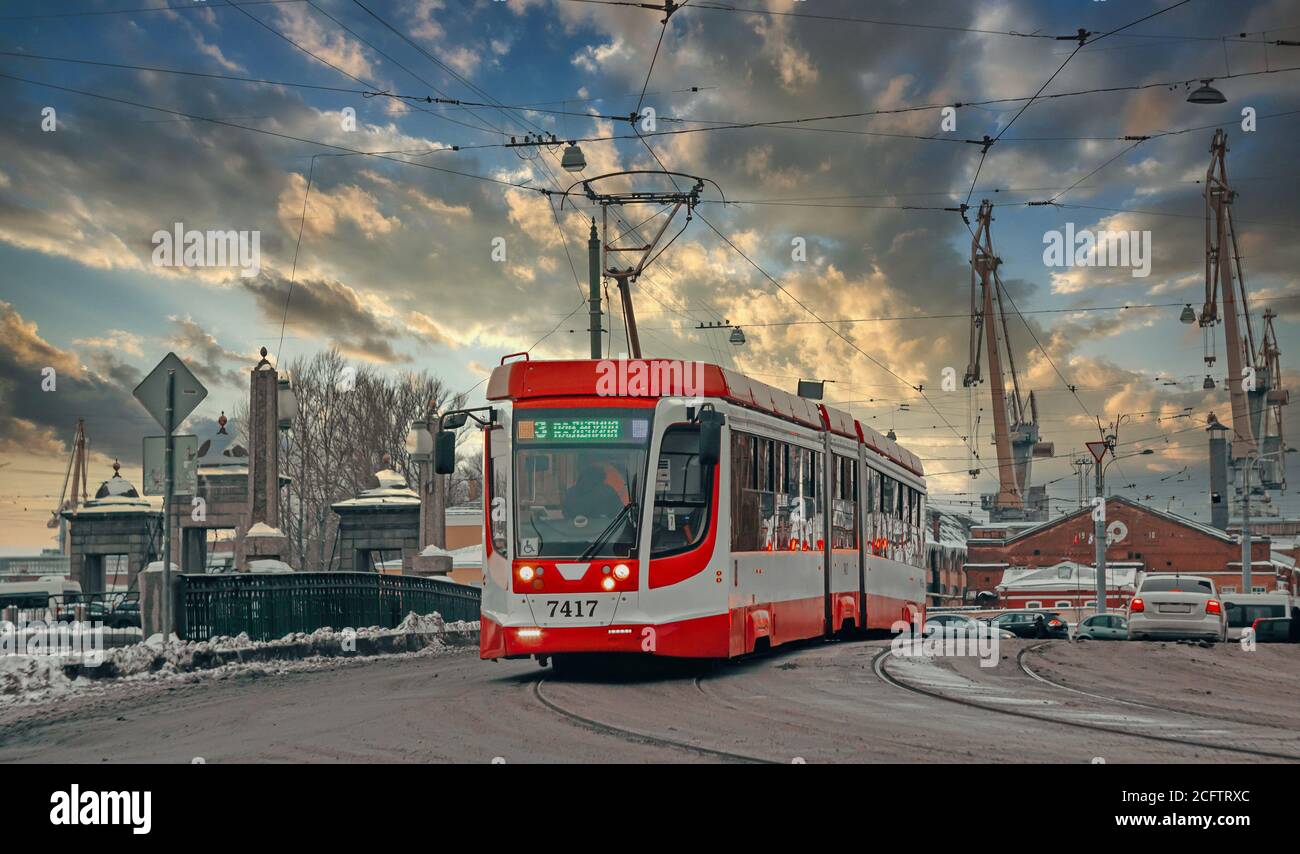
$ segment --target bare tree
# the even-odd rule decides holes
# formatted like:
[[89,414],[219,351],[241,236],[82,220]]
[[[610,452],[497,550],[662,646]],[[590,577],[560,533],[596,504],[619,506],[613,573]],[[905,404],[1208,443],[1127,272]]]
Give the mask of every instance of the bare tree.
[[338,567],[336,548],[338,521],[330,505],[376,485],[375,472],[385,465],[403,475],[414,488],[419,475],[405,443],[411,422],[448,409],[463,406],[464,396],[453,394],[440,379],[422,371],[385,375],[368,366],[352,364],[335,349],[292,360],[285,369],[294,383],[299,409],[290,433],[282,437],[281,471],[292,479],[288,486],[282,525],[292,545],[292,561],[299,570],[329,570]]

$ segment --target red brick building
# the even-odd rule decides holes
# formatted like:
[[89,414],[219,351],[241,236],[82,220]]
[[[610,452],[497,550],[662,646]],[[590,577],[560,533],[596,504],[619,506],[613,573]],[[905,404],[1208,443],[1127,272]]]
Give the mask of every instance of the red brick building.
[[[1142,572],[1174,572],[1204,575],[1213,578],[1222,592],[1235,592],[1241,588],[1241,546],[1238,537],[1216,528],[1119,497],[1109,497],[1106,503],[1107,563],[1137,567]],[[1091,508],[1085,508],[1038,525],[975,525],[968,543],[966,568],[968,597],[972,599],[982,593],[995,596],[1008,568],[1027,569],[1052,567],[1068,561],[1092,568],[1095,561]],[[1251,541],[1252,586],[1270,591],[1281,587],[1296,591],[1295,569],[1270,559],[1271,545],[1267,537]]]

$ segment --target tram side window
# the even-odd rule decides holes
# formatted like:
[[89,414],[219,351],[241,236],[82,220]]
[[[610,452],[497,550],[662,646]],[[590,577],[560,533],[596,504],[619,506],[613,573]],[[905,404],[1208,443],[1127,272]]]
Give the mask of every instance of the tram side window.
[[880,505],[880,474],[868,466],[864,474],[865,486],[865,504],[861,511],[865,514],[865,537],[870,553],[875,553],[875,543],[881,529],[878,520],[878,513]]
[[759,549],[761,528],[760,521],[758,482],[758,438],[747,434],[732,431],[732,476],[731,480],[732,518],[732,551],[754,551]]
[[834,458],[834,472],[835,480],[833,492],[832,517],[832,548],[841,549],[852,549],[857,547],[857,488],[856,461],[837,455]]
[[775,540],[778,524],[776,498],[777,472],[777,443],[773,440],[759,438],[758,441],[760,449],[760,472],[759,495],[760,530],[760,548],[769,548]]
[[892,478],[887,475],[881,475],[880,480],[880,504],[882,512],[887,516],[898,517],[898,498],[896,497],[897,489],[900,485]]

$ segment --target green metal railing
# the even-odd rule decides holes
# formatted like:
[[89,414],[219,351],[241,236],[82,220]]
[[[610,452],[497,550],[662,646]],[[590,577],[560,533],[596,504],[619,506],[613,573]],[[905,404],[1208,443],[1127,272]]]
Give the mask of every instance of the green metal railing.
[[395,628],[411,611],[420,614],[439,613],[447,621],[479,619],[481,591],[477,588],[422,577],[342,572],[301,572],[280,574],[188,574],[181,576],[178,634],[187,640],[205,640],[218,635],[233,636],[245,631],[252,640],[271,640],[296,632],[311,632],[327,626],[335,629],[372,627]]

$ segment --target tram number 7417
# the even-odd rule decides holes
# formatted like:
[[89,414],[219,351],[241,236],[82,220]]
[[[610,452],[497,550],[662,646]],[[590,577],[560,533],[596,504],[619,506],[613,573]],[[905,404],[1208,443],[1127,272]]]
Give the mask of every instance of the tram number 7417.
[[557,616],[579,618],[593,618],[598,600],[546,600],[546,604],[549,608],[551,618],[556,618]]

